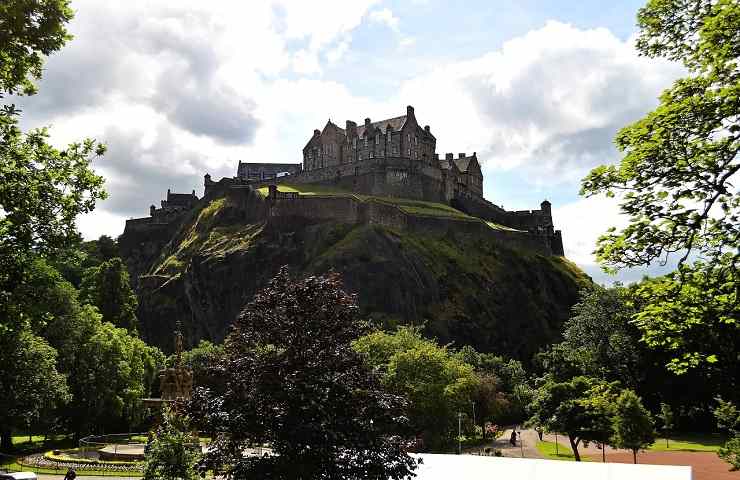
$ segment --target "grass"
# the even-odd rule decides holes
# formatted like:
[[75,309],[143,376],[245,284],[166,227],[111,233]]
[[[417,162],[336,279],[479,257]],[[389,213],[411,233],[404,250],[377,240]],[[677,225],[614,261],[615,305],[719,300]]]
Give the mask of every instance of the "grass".
[[689,434],[677,434],[673,437],[669,437],[669,445],[667,448],[665,438],[656,439],[656,442],[647,449],[651,451],[673,451],[696,452],[716,452],[722,445],[726,441],[725,437],[719,434],[699,433],[693,433]]
[[[556,445],[558,453],[556,455],[556,446],[555,442],[545,441],[537,441],[536,447],[540,453],[548,459],[555,460],[575,461],[575,457],[571,449],[561,444]],[[581,461],[590,461],[587,457],[581,455]]]
[[[364,202],[371,201],[396,206],[406,213],[414,215],[421,215],[443,217],[451,217],[459,219],[473,220],[476,219],[448,205],[441,203],[402,198],[364,195],[344,190],[328,185],[306,184],[278,184],[278,191],[283,192],[296,192],[302,195],[310,196],[313,195],[347,197],[352,197]],[[256,190],[261,195],[265,197],[268,195],[268,187],[262,187]],[[505,229],[506,227],[497,226]]]

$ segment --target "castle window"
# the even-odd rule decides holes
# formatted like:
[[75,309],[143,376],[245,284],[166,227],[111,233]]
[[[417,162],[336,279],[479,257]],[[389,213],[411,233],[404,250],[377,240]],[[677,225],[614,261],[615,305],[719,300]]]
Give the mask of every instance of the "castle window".
[[418,145],[418,137],[415,136],[414,139],[414,144],[417,145]]
[[371,151],[369,153],[369,158],[374,158],[374,153],[375,152]]
[[378,134],[376,134],[375,139],[375,144],[378,145],[380,144],[380,135]]
[[364,138],[364,146],[367,147],[368,145],[368,139],[366,135]]
[[391,139],[391,132],[389,129],[386,136],[387,136],[387,141],[390,145]]
[[356,149],[357,147],[357,138],[355,138],[357,137],[353,138],[353,149]]

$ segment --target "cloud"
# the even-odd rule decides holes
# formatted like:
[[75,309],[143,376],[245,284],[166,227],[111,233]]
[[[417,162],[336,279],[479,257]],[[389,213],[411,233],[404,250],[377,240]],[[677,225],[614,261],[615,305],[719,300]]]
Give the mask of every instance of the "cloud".
[[[618,129],[641,116],[657,103],[658,94],[683,72],[680,66],[663,61],[639,57],[633,47],[633,40],[622,41],[604,28],[585,30],[551,20],[541,28],[505,42],[501,48],[476,58],[447,65],[406,83],[402,93],[412,103],[419,105],[419,116],[435,129],[445,151],[477,151],[489,172],[498,169],[526,169],[533,183],[554,183],[578,181],[592,166],[616,160],[618,155],[611,141]],[[455,139],[455,144],[451,146],[448,139]]]
[[369,17],[371,21],[376,22],[382,24],[386,26],[392,30],[397,33],[399,32],[399,25],[400,21],[398,17],[394,16],[393,12],[387,8],[381,9],[370,12]]

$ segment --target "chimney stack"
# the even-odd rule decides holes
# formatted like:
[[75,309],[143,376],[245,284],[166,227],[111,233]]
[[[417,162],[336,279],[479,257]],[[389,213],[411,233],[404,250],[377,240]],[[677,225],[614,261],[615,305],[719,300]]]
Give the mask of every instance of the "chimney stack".
[[414,114],[414,110],[413,106],[409,105],[407,107],[407,116],[413,116]]
[[314,131],[314,136],[320,136],[321,133],[320,130],[316,129]]
[[370,118],[365,118],[365,125],[366,127],[370,125],[371,121],[370,122]]
[[453,160],[454,156],[454,154],[452,153],[446,153],[445,155],[445,159],[448,160]]
[[460,153],[458,154],[459,156],[458,158],[460,159],[465,158],[466,154],[464,153]]
[[424,130],[426,131],[424,132],[430,133],[430,127],[429,125],[425,125]]

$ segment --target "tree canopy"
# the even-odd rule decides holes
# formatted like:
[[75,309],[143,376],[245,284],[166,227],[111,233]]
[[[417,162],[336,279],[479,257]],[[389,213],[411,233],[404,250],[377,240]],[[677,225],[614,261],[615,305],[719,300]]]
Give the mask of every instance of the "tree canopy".
[[[355,299],[342,290],[339,276],[334,274],[297,280],[291,278],[285,267],[242,311],[225,342],[223,356],[214,368],[223,378],[224,388],[198,389],[192,403],[192,417],[201,429],[217,435],[206,456],[203,467],[223,469],[233,478],[378,479],[404,479],[415,467],[415,460],[403,451],[404,418],[402,398],[384,390],[378,375],[352,347],[352,342],[369,330],[367,324],[359,319]],[[245,453],[248,447],[268,443],[275,455],[250,456]]]
[[643,118],[620,130],[615,142],[624,155],[620,164],[596,167],[582,182],[582,195],[620,195],[620,210],[629,217],[629,224],[619,232],[613,228],[598,240],[597,256],[607,270],[666,261],[671,256],[679,260],[678,270],[660,280],[643,285],[642,293],[647,303],[637,322],[648,345],[670,351],[674,355],[669,367],[678,374],[699,366],[731,361],[730,370],[737,366],[737,356],[723,347],[728,343],[737,346],[740,339],[739,281],[740,241],[740,192],[737,188],[740,142],[740,70],[737,65],[740,48],[740,4],[732,0],[650,0],[638,13],[639,34],[636,46],[642,55],[681,61],[688,70],[689,76],[678,80],[660,96],[660,105]]

